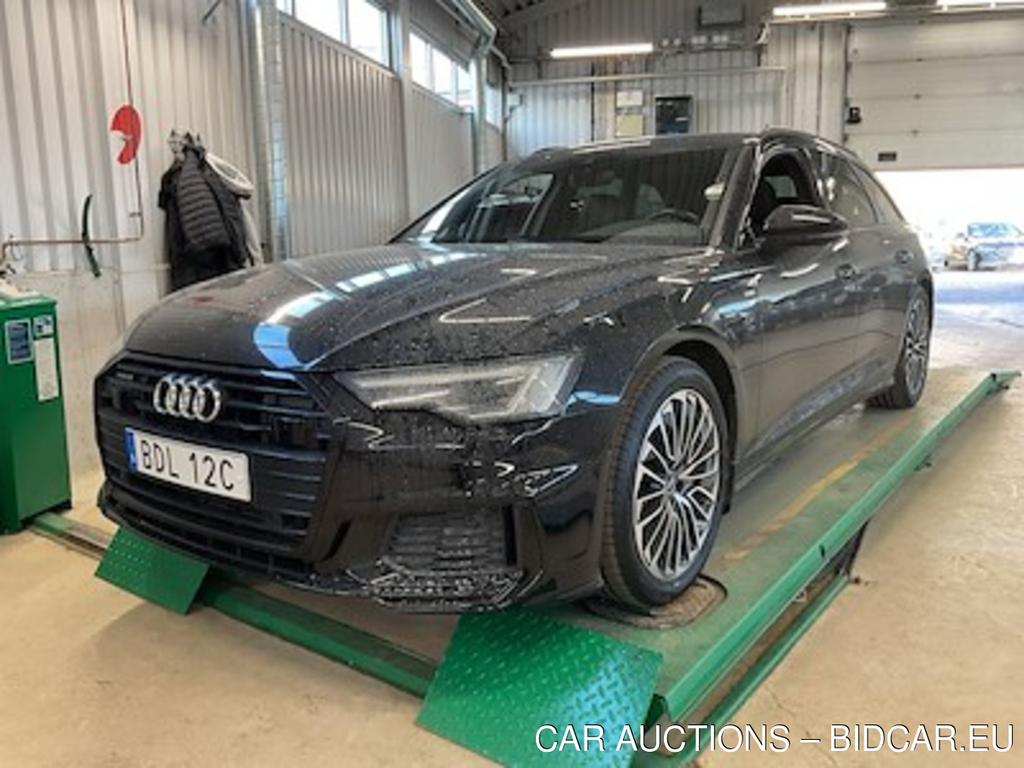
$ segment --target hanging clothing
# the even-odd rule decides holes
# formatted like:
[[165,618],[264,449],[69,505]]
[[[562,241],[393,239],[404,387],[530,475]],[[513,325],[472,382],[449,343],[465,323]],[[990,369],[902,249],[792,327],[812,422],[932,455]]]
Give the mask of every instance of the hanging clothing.
[[255,187],[243,173],[225,160],[215,155],[211,152],[206,152],[206,162],[218,175],[226,186],[241,202],[244,226],[245,244],[252,264],[263,264],[263,255],[259,235],[255,220],[245,203],[251,200]]
[[191,284],[227,273],[254,263],[246,244],[246,227],[240,201],[206,159],[206,152],[200,143],[187,133],[180,144],[180,153],[162,178],[158,204],[166,213],[166,237],[172,289],[177,290]]

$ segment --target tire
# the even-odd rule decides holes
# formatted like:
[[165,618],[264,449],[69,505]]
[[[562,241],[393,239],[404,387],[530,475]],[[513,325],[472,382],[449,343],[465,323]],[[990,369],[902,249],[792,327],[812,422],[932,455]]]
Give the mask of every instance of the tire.
[[894,382],[887,390],[871,398],[867,403],[872,406],[893,409],[903,409],[913,407],[919,400],[926,382],[930,346],[931,324],[931,305],[929,295],[921,285],[915,285],[911,295],[899,357],[894,374]]
[[970,271],[979,271],[981,264],[981,258],[979,253],[972,251],[967,254],[967,269]]
[[705,371],[688,360],[666,360],[645,377],[626,400],[623,419],[614,439],[601,501],[604,514],[602,569],[608,597],[630,609],[648,610],[671,601],[696,580],[710,553],[731,488],[728,426],[720,396]]

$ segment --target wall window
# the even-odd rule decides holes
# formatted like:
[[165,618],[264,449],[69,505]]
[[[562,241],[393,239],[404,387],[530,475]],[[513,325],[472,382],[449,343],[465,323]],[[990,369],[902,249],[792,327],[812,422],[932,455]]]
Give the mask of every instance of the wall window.
[[387,13],[369,0],[276,0],[279,11],[293,16],[301,22],[387,66],[389,59]]
[[426,88],[432,89],[430,46],[423,38],[413,33],[411,37],[410,51],[411,55],[412,76],[414,82]]
[[486,119],[488,123],[496,126],[501,127],[502,123],[502,97],[500,89],[487,83],[485,87],[486,113]]
[[333,0],[294,0],[294,15],[300,21],[334,39],[344,41],[342,25],[342,4]]
[[472,108],[475,95],[475,86],[474,81],[468,68],[456,66],[456,103],[459,107],[466,108]]
[[418,84],[460,107],[471,107],[473,98],[473,86],[468,68],[462,66],[422,36],[414,32],[411,36],[411,57],[413,81]]
[[367,0],[348,0],[348,25],[350,46],[372,59],[386,65],[389,59],[388,46],[387,14],[377,6]]
[[433,83],[433,89],[437,94],[450,101],[455,101],[455,86],[454,82],[455,70],[453,61],[445,54],[435,48],[432,52],[431,59]]

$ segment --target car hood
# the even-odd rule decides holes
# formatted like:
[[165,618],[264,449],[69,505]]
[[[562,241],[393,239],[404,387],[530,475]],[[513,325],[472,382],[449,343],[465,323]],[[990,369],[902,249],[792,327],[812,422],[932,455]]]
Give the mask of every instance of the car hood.
[[442,247],[401,244],[305,258],[231,274],[170,295],[139,319],[128,335],[125,348],[133,352],[230,365],[294,370],[359,368],[481,358],[530,353],[553,347],[568,328],[580,325],[580,311],[616,308],[624,291],[636,292],[638,284],[659,286],[658,276],[696,274],[713,255],[708,248],[696,248],[561,244],[557,246],[529,244]]

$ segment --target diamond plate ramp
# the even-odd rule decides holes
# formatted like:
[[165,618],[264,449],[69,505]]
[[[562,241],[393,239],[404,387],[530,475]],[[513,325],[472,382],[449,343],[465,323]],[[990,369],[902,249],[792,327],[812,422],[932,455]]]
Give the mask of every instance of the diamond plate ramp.
[[180,614],[187,613],[208,571],[207,565],[190,557],[165,548],[122,527],[114,537],[95,573],[96,576],[135,595]]
[[[425,700],[417,721],[429,730],[506,765],[523,766],[565,764],[592,766],[628,765],[634,754],[627,746],[620,752],[615,749],[624,726],[630,724],[635,735],[647,716],[661,659],[658,653],[527,610],[512,610],[462,617]],[[605,751],[599,751],[594,741],[586,752],[577,752],[570,743],[563,752],[542,753],[536,745],[537,730],[544,724],[553,725],[558,735],[548,730],[543,740],[545,747],[562,738],[567,725],[572,724],[582,749],[586,724],[603,726]]]

